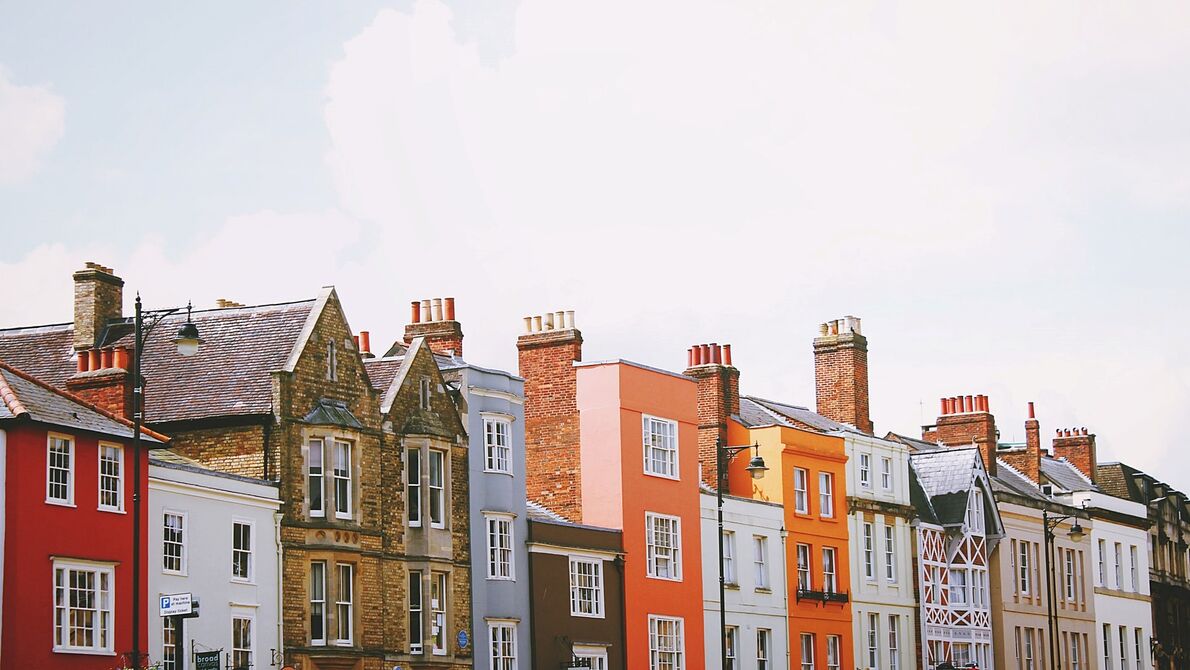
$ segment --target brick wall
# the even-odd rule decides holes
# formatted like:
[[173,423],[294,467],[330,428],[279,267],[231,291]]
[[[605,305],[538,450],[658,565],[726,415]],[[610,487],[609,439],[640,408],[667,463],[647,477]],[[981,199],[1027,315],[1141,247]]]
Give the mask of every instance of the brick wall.
[[1089,478],[1094,482],[1096,478],[1097,462],[1096,452],[1095,435],[1088,432],[1086,428],[1057,430],[1058,434],[1054,438],[1052,444],[1055,457],[1064,457]]
[[718,363],[692,365],[682,373],[697,380],[698,425],[698,449],[701,475],[704,483],[713,488],[717,488],[716,446],[721,439],[727,445],[727,425],[728,417],[739,414],[739,371],[735,367]]
[[923,428],[922,441],[939,442],[947,446],[958,447],[974,445],[978,447],[986,469],[991,477],[996,475],[996,451],[997,441],[994,415],[987,411],[945,415],[938,417],[936,425]]
[[573,364],[581,359],[582,337],[579,330],[571,328],[526,334],[517,339],[519,375],[525,379],[526,485],[528,499],[536,501],[572,521],[581,521],[582,505],[579,419],[576,394],[577,372]]
[[816,412],[832,420],[852,425],[866,433],[873,433],[873,425],[870,419],[869,404],[867,340],[858,330],[858,319],[848,318],[820,325],[820,336],[814,339],[813,346],[815,364]]
[[125,282],[113,274],[112,269],[88,262],[85,268],[73,274],[74,284],[74,349],[89,349],[97,344],[99,336],[108,322],[122,317],[122,289]]
[[118,416],[131,418],[133,413],[131,375],[125,370],[114,367],[91,372],[78,373],[66,380],[66,390]]
[[463,333],[459,321],[445,321],[427,322],[405,325],[404,338],[406,342],[410,342],[417,337],[424,337],[434,353],[445,354],[452,352],[457,356],[462,356],[463,348]]

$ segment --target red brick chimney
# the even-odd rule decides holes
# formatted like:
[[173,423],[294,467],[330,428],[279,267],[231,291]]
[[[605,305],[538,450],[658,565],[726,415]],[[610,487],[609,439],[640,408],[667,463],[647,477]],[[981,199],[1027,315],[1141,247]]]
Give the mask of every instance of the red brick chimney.
[[1087,427],[1071,429],[1059,429],[1052,443],[1055,457],[1063,457],[1095,483],[1097,466],[1095,435],[1088,432]]
[[813,340],[817,409],[817,413],[829,419],[854,426],[865,433],[873,434],[873,425],[870,419],[868,377],[867,340],[861,333],[860,318],[848,316],[819,325],[819,336]]
[[525,318],[525,332],[517,339],[519,374],[525,379],[526,489],[527,498],[545,506],[572,521],[581,522],[582,516],[579,415],[576,396],[577,374],[574,363],[582,359],[582,335],[575,327],[573,311],[560,311]]
[[73,343],[75,350],[89,349],[97,345],[106,325],[111,321],[122,318],[122,289],[125,281],[114,275],[112,269],[92,262],[87,262],[85,268],[74,273],[74,339]]
[[998,437],[994,417],[990,412],[988,397],[983,395],[974,396],[968,395],[941,399],[941,413],[935,425],[923,427],[922,440],[929,442],[939,442],[949,447],[977,446],[983,459],[986,471],[992,476],[996,476],[996,450]]
[[124,418],[132,418],[133,408],[133,390],[130,353],[126,347],[79,350],[77,372],[66,380],[66,390],[99,407]]
[[437,298],[411,302],[411,322],[405,326],[404,336],[405,342],[411,342],[416,337],[424,337],[431,350],[437,354],[462,356],[463,336],[460,323],[455,319],[455,305],[454,298]]
[[1028,417],[1025,422],[1026,443],[1024,447],[998,452],[998,456],[1011,466],[1024,474],[1034,482],[1040,485],[1040,473],[1042,455],[1040,443],[1040,431],[1039,422],[1036,418],[1034,403],[1030,401],[1028,405]]
[[731,346],[713,343],[692,346],[688,351],[688,366],[683,374],[697,380],[698,423],[698,448],[702,481],[713,488],[718,488],[716,472],[716,444],[721,438],[726,445],[728,417],[739,414],[740,403],[739,392],[739,370],[732,365]]

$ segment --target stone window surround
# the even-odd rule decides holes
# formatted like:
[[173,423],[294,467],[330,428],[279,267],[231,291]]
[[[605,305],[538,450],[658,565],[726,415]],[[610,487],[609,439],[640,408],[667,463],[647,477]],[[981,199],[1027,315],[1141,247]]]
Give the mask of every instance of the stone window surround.
[[[302,468],[302,499],[306,518],[350,523],[359,523],[359,513],[360,462],[361,456],[359,446],[361,435],[357,432],[336,427],[322,426],[313,426],[303,429],[301,446]],[[345,442],[351,444],[350,453],[351,462],[349,495],[351,504],[350,517],[339,516],[334,510],[335,505],[334,494],[335,479],[333,473],[334,445],[335,441]],[[308,478],[310,442],[316,439],[322,439],[322,486],[323,498],[321,514],[311,514]]]
[[[403,438],[399,446],[407,461],[409,453],[418,452],[421,466],[420,499],[423,507],[419,524],[410,524],[410,528],[427,527],[435,531],[450,531],[452,527],[452,477],[453,473],[452,456],[453,444],[443,439],[417,436]],[[429,481],[430,474],[429,451],[443,452],[443,522],[439,524],[431,521],[429,506],[431,497]],[[402,485],[407,491],[408,463],[402,470]],[[408,503],[405,517],[408,518]]]
[[[325,563],[323,594],[324,612],[323,622],[325,639],[320,642],[310,641],[311,646],[342,647],[359,647],[359,636],[354,632],[359,630],[360,607],[352,607],[352,620],[350,629],[353,633],[353,640],[349,643],[343,643],[335,639],[338,630],[337,609],[335,602],[338,591],[338,565],[343,564],[351,564],[353,575],[353,602],[359,603],[360,555],[353,551],[342,551],[313,549],[308,552],[306,559],[307,566],[315,562]],[[308,640],[310,635],[309,625],[310,617],[310,568],[306,572],[305,582],[307,591],[304,600],[303,616],[305,633]]]

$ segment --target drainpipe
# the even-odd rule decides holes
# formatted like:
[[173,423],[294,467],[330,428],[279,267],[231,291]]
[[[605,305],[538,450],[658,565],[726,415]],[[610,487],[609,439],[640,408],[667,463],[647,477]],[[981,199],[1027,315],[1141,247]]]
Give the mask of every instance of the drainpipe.
[[273,513],[277,564],[277,593],[276,597],[277,617],[277,648],[281,655],[282,662],[284,666],[284,651],[282,598],[283,584],[283,550],[281,540],[281,524],[283,516],[279,511]]
[[789,625],[788,602],[788,575],[787,552],[787,539],[788,533],[783,524],[779,532],[780,536],[782,552],[783,592],[784,604],[783,612],[784,626],[784,630],[786,638],[786,670],[791,670],[791,654],[792,640]]

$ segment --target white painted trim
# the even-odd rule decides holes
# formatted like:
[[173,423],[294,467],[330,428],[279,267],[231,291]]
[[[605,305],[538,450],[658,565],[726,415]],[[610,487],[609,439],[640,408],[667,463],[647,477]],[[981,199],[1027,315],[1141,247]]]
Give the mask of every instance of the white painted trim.
[[320,292],[314,306],[309,314],[296,342],[287,359],[283,371],[288,372],[294,372],[301,355],[304,351],[323,312],[331,296],[337,297],[334,287],[324,287]]
[[194,497],[225,502],[231,502],[259,508],[278,510],[281,502],[277,499],[260,497],[241,493],[209,488],[201,485],[161,479],[152,476],[149,480],[149,490],[176,493]]
[[[188,576],[189,540],[189,527],[188,512],[168,507],[163,507],[157,521],[162,530],[162,538],[161,555],[164,562],[164,515],[169,514],[181,516],[182,520],[182,542],[181,569],[177,571],[164,568],[163,561],[158,567],[163,575]],[[150,550],[150,556],[155,553]]]
[[381,405],[382,415],[387,416],[398,393],[408,376],[417,355],[425,345],[425,337],[414,337],[409,347],[405,354],[397,374],[384,393]]
[[[73,436],[52,431],[47,431],[45,453],[46,457],[45,480],[45,500],[46,504],[75,507],[75,495],[78,451],[76,441]],[[69,445],[70,461],[67,497],[65,500],[50,497],[50,447],[54,438],[65,440]]]
[[612,561],[623,554],[617,552],[609,551],[605,552],[591,549],[574,549],[563,546],[532,542],[527,542],[528,553],[534,553],[567,557],[573,557],[596,560]]
[[[680,422],[673,419],[642,413],[642,471],[644,475],[675,481],[680,481],[681,469],[681,456],[679,432]],[[644,423],[651,420],[673,424],[674,468],[675,474],[669,475],[657,472],[653,472],[648,469],[648,446],[643,439]]]
[[51,620],[50,631],[52,650],[55,653],[114,656],[114,640],[117,629],[117,590],[115,569],[118,563],[51,556],[51,578],[50,591],[52,600],[56,587],[56,574],[59,569],[77,569],[108,573],[110,615],[107,635],[108,645],[103,648],[83,648],[60,645],[53,641],[56,608],[51,607]]
[[[115,442],[102,440],[97,443],[96,454],[97,511],[124,513],[124,502],[126,490],[125,485],[126,479],[126,462],[125,455],[126,451],[123,444]],[[116,507],[105,506],[102,502],[102,482],[103,478],[102,467],[102,451],[104,447],[113,447],[119,451],[118,466],[119,470],[117,499],[118,503]]]
[[511,403],[519,405],[523,405],[524,401],[523,397],[513,393],[491,389],[470,385],[467,391],[472,395],[487,397],[504,400]]

